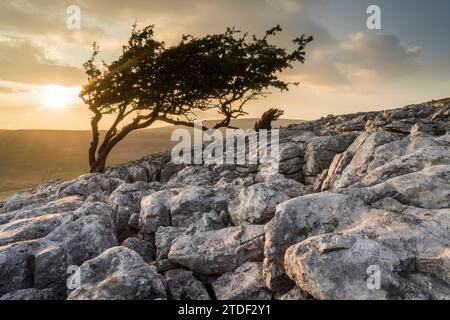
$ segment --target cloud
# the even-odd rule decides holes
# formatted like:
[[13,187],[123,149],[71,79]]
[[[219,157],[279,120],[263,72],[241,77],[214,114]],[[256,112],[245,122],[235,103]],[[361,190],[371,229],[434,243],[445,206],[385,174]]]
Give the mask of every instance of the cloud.
[[[327,4],[327,0],[249,0],[245,1],[235,0],[220,1],[208,0],[178,0],[162,1],[128,0],[125,6],[122,0],[71,0],[70,4],[80,5],[82,26],[81,30],[75,31],[66,29],[67,7],[69,3],[58,0],[2,0],[0,4],[0,29],[10,37],[15,37],[16,41],[4,41],[0,43],[0,78],[19,82],[43,84],[52,82],[72,85],[81,83],[82,76],[77,68],[63,65],[67,64],[79,66],[90,57],[92,42],[97,41],[102,51],[101,55],[107,62],[118,56],[122,45],[127,39],[131,31],[131,25],[137,21],[139,25],[156,24],[156,37],[169,43],[179,40],[181,34],[205,35],[207,33],[223,32],[227,26],[234,26],[244,31],[261,35],[268,29],[280,23],[285,30],[273,40],[279,45],[287,45],[294,38],[304,33],[315,37],[314,45],[320,47],[329,46],[336,43],[331,33],[309,15],[310,9]],[[13,56],[15,65],[10,65]]]
[[336,90],[363,91],[375,84],[381,86],[383,82],[387,82],[404,77],[417,71],[418,67],[417,59],[422,51],[419,47],[407,47],[401,43],[399,39],[391,35],[370,35],[358,32],[341,42],[336,48],[316,49],[308,53],[306,64],[297,68],[297,72],[290,75],[291,78],[296,78],[308,85]]
[[81,7],[82,29],[76,32],[67,29],[66,24],[68,3],[57,0],[42,0],[38,1],[24,0],[2,0],[0,4],[0,26],[2,30],[21,34],[59,37],[66,42],[75,41],[83,45],[89,45],[95,40],[103,40],[107,43],[112,38],[129,33],[132,24],[136,21],[140,24],[156,24],[164,36],[177,37],[182,33],[198,33],[223,31],[226,27],[233,25],[246,31],[261,33],[277,24],[285,25],[293,32],[295,37],[299,33],[313,34],[321,42],[329,42],[332,38],[331,34],[319,23],[309,17],[310,10],[315,7],[323,7],[329,0],[229,0],[225,1],[211,0],[176,0],[164,1],[130,0],[124,5],[123,0],[72,0],[70,3]]
[[72,66],[59,65],[54,61],[47,58],[45,50],[35,45],[31,41],[16,38],[4,37],[0,41],[0,80],[22,83],[33,84],[41,84],[78,85],[84,81],[85,77],[82,70]]
[[100,26],[92,25],[90,19],[84,19],[83,28],[79,31],[75,31],[67,29],[66,22],[68,16],[66,11],[68,6],[65,2],[50,0],[33,1],[21,0],[4,0],[0,2],[0,26],[3,32],[12,32],[16,34],[20,33],[29,35],[50,36],[66,41],[73,41],[92,42],[95,37],[105,36],[105,32]]
[[372,74],[378,80],[387,80],[405,75],[415,71],[417,67],[415,60],[421,54],[422,49],[418,47],[407,47],[403,45],[397,37],[390,35],[368,35],[360,32],[350,36],[350,38],[341,44],[342,54],[339,60],[340,63],[349,65]]
[[[62,83],[69,85],[77,85],[83,82],[84,76],[78,68],[61,65],[66,62],[80,66],[90,55],[91,43],[97,39],[102,50],[102,57],[108,61],[117,57],[123,42],[127,39],[133,23],[137,21],[139,25],[156,24],[156,37],[169,42],[177,41],[182,33],[200,35],[225,31],[226,27],[231,25],[251,33],[261,34],[272,26],[280,23],[285,30],[273,40],[279,45],[284,46],[300,34],[314,35],[315,40],[307,49],[307,64],[297,66],[287,76],[306,85],[341,90],[360,90],[361,86],[400,78],[417,70],[416,58],[421,54],[421,48],[407,47],[395,36],[357,33],[342,41],[337,40],[335,35],[324,26],[325,21],[318,21],[330,0],[229,0],[225,1],[211,0],[179,0],[163,1],[129,0],[125,6],[121,0],[72,0],[70,4],[79,5],[82,11],[82,30],[75,32],[65,29],[65,23],[67,3],[56,0],[5,0],[0,3],[0,26],[5,30],[12,30],[23,40],[14,42],[0,42],[0,78],[27,83]],[[46,38],[57,39],[57,52],[50,57]],[[11,65],[11,57],[15,57],[15,65]],[[31,37],[35,40],[34,45],[30,42]],[[47,52],[40,47],[47,46]]]

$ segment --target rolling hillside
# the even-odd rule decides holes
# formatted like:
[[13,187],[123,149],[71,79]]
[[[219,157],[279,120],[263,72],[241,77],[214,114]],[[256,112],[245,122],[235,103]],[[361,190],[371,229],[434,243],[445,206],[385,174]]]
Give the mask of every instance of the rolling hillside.
[[[0,130],[0,200],[18,191],[36,186],[40,182],[55,178],[71,179],[88,172],[87,159],[87,152],[91,135],[90,131],[60,131],[38,130]],[[109,159],[109,164],[116,164],[123,163],[138,159],[145,155],[167,150],[175,144],[169,140],[174,126],[165,127],[142,130],[132,133],[114,149]],[[255,119],[241,119],[235,121],[233,125],[244,129],[253,127]],[[283,126],[300,121],[292,120],[281,120],[276,122],[275,126]]]

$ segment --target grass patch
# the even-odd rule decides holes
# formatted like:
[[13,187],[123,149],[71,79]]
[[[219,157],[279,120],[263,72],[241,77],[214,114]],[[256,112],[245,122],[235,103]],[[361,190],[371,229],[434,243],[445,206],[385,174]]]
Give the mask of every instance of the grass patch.
[[0,192],[0,201],[2,201],[6,200],[16,193],[24,190],[20,189],[17,189],[19,190],[13,190],[2,192]]

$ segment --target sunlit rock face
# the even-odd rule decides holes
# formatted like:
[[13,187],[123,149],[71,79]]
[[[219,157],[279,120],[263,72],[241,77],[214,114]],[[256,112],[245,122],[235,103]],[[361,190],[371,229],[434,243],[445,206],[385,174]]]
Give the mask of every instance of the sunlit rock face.
[[55,180],[43,184],[35,190],[19,193],[0,204],[0,300],[52,299],[172,299],[199,300],[268,299],[296,300],[313,299],[450,299],[450,100],[440,100],[389,111],[330,116],[281,128],[279,173],[269,176],[261,175],[262,166],[208,165],[177,165],[171,162],[170,153],[151,155],[129,164],[108,168],[104,174],[89,174],[70,181]]

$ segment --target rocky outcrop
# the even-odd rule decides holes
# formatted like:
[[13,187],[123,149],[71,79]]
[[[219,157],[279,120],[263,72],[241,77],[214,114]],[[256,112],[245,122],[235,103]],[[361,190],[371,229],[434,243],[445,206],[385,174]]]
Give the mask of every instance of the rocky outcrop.
[[193,272],[182,269],[174,269],[168,271],[164,274],[164,278],[166,283],[169,294],[169,298],[175,300],[211,300],[208,292],[204,286],[195,276]]
[[168,257],[171,262],[178,264],[198,273],[208,275],[219,275],[235,269],[246,262],[255,261],[262,261],[263,257],[263,248],[264,230],[263,226],[255,225],[249,226],[233,227],[215,231],[203,232],[190,235],[184,235],[176,239],[172,245]]
[[148,156],[132,163],[108,168],[104,174],[87,174],[71,181],[54,180],[44,183],[35,189],[19,193],[0,203],[0,300],[59,299],[177,299],[197,300],[220,299],[270,299],[293,300],[318,299],[450,299],[450,98],[393,110],[324,117],[314,121],[305,121],[280,130],[280,156],[278,173],[271,175],[262,174],[268,164],[240,165],[174,165],[168,152]]
[[222,275],[216,280],[214,281],[213,286],[216,297],[220,300],[272,300],[273,293],[270,290],[266,288],[263,278],[262,271],[262,263],[258,262],[247,262],[232,272],[226,273]]
[[143,259],[145,262],[150,263],[155,260],[155,252],[156,250],[152,243],[135,237],[130,237],[121,243],[121,246],[125,247],[134,251],[140,255]]
[[317,177],[324,170],[329,167],[335,155],[344,152],[353,142],[360,133],[352,132],[340,135],[332,136],[319,137],[311,139],[306,145],[305,159],[305,163],[303,171],[305,177],[305,181],[310,184],[314,184]]
[[270,289],[281,292],[286,292],[292,287],[292,283],[285,273],[284,268],[284,255],[287,248],[296,243],[300,242],[313,235],[320,233],[328,233],[337,230],[341,227],[349,227],[368,213],[364,203],[361,199],[355,199],[347,195],[332,193],[320,193],[297,198],[286,202],[277,207],[277,212],[273,220],[265,226],[264,267],[264,273],[266,284]]
[[286,179],[282,176],[274,176],[266,177],[264,182],[262,182],[243,187],[238,195],[233,200],[229,201],[228,210],[232,221],[235,225],[256,224],[264,224],[271,220],[275,213],[276,205],[290,199],[305,195],[311,192],[310,188],[294,180]]
[[329,169],[326,177],[321,187],[322,191],[329,188],[333,189],[344,188],[350,186],[370,185],[382,182],[394,176],[416,171],[427,166],[438,164],[445,164],[449,154],[449,150],[445,143],[440,142],[431,136],[408,136],[404,138],[384,132],[378,132],[372,135],[364,134],[359,137],[355,143],[344,153],[336,157]]
[[97,257],[82,264],[79,270],[80,282],[81,286],[70,292],[68,299],[71,300],[133,300],[166,299],[166,290],[163,278],[157,271],[156,268],[146,264],[142,258],[135,252],[124,247],[114,247],[104,252]]
[[20,300],[55,300],[59,297],[58,296],[52,289],[47,289],[41,290],[31,288],[33,289],[27,289],[19,290],[12,292],[6,294],[0,297],[0,301],[11,300],[15,300],[13,301]]
[[[77,265],[97,256],[110,247],[117,245],[117,241],[114,231],[109,209],[102,202],[101,203],[87,204],[74,212],[65,214],[69,216],[59,221],[59,225],[46,236],[42,237],[41,222],[32,223],[27,226],[27,240],[8,244],[0,247],[0,295],[13,291],[30,288],[41,289],[51,288],[61,295],[65,294],[66,290],[67,268],[71,265]],[[38,210],[40,219],[51,219],[51,215],[59,215],[56,213],[45,216],[40,214],[44,211]]]
[[230,203],[229,210],[232,221],[235,225],[246,224],[264,224],[271,220],[275,212],[275,208],[278,204],[288,200],[289,198],[285,193],[266,183],[259,183],[242,189],[237,200]]
[[[450,244],[448,225],[450,221],[450,211],[447,203],[439,202],[418,207],[413,204],[404,204],[388,196],[372,205],[374,207],[361,221],[351,228],[311,237],[290,247],[285,254],[284,266],[289,277],[295,281],[297,285],[317,299],[450,299],[448,248]],[[373,290],[368,285],[368,271],[371,267],[380,272],[380,288]],[[450,191],[447,181],[447,199]],[[445,168],[446,175],[450,174],[449,168]],[[430,209],[425,207],[435,207]]]
[[140,181],[141,182],[129,183],[123,183],[114,190],[109,197],[108,202],[111,206],[117,234],[119,235],[121,239],[126,238],[127,234],[132,233],[130,230],[139,230],[138,222],[135,221],[131,218],[137,218],[141,210],[141,199],[157,191],[159,186],[158,184],[154,183],[150,184]]

